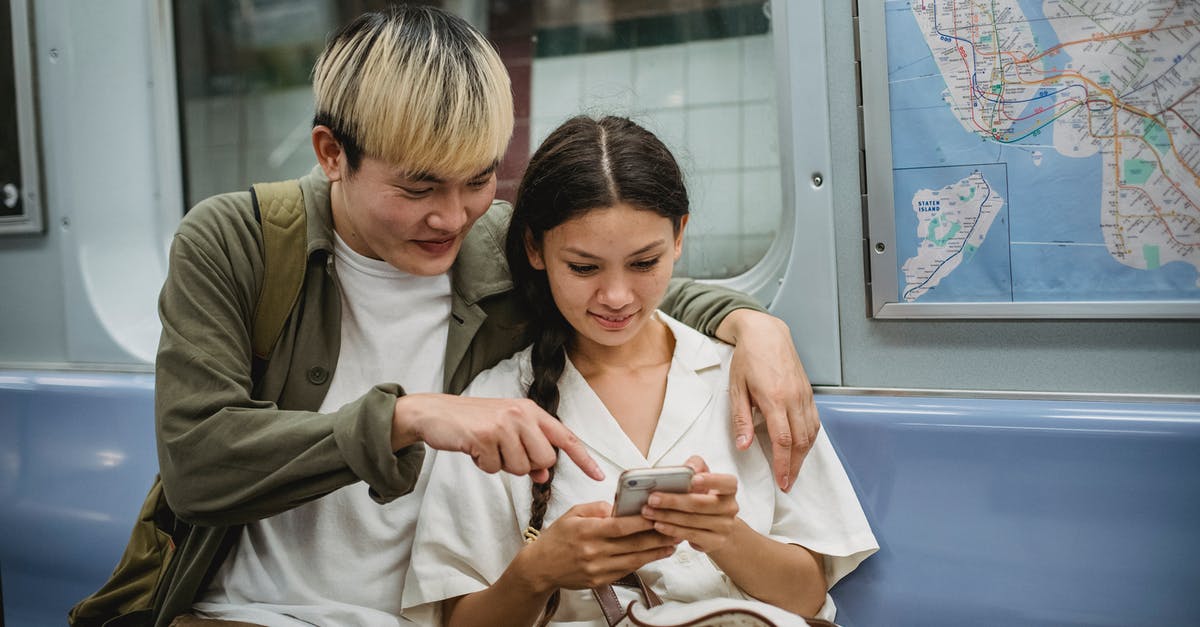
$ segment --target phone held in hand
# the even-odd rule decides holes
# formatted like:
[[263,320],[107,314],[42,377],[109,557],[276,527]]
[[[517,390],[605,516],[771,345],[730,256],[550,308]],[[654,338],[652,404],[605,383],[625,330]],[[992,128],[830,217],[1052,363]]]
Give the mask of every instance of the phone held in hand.
[[689,466],[671,466],[667,467],[632,469],[626,470],[620,475],[614,500],[613,515],[615,517],[639,514],[652,492],[685,493],[689,492],[693,471]]

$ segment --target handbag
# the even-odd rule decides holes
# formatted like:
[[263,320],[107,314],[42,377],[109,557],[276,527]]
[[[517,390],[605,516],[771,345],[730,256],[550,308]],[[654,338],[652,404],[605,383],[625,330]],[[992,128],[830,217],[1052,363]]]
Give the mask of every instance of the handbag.
[[[594,588],[592,592],[601,608],[609,627],[785,627],[804,624],[814,627],[837,627],[832,623],[822,619],[800,617],[758,601],[746,601],[734,599],[712,599],[690,603],[665,603],[644,582],[637,573],[633,572],[611,584]],[[644,606],[634,601],[622,609],[612,585],[639,589],[644,599]]]

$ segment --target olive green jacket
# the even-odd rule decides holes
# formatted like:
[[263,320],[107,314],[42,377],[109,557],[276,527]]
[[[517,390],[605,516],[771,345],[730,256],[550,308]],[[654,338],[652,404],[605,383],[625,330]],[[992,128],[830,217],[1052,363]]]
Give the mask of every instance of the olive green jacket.
[[[394,404],[403,391],[398,382],[380,383],[353,402],[332,413],[316,413],[327,392],[339,353],[341,305],[332,252],[333,231],[328,182],[318,168],[300,180],[307,214],[307,267],[300,298],[267,362],[252,359],[251,326],[263,276],[261,228],[249,192],[225,194],[202,201],[185,216],[172,243],[168,275],[160,296],[162,331],[156,365],[156,428],[161,473],[166,500],[180,521],[173,533],[177,551],[155,593],[155,624],[166,627],[176,615],[187,612],[237,540],[242,525],[281,513],[361,480],[381,504],[412,491],[424,457],[421,444],[394,453],[389,446]],[[523,326],[502,250],[510,209],[507,203],[495,203],[470,231],[451,271],[452,307],[444,369],[444,390],[460,393],[475,375],[523,347]],[[711,336],[728,311],[758,305],[739,293],[677,279],[661,307],[671,315]]]

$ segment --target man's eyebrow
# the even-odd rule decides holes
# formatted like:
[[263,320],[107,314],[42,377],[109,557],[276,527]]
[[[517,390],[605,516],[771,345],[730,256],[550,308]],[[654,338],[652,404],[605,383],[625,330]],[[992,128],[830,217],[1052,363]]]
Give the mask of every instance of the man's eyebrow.
[[470,180],[473,180],[489,176],[497,170],[499,162],[499,160],[494,161],[488,166],[472,177]]
[[[427,172],[418,172],[405,177],[415,182],[442,184],[446,180]],[[491,164],[479,172],[469,178],[468,180],[474,180],[489,176],[498,169],[498,159]]]

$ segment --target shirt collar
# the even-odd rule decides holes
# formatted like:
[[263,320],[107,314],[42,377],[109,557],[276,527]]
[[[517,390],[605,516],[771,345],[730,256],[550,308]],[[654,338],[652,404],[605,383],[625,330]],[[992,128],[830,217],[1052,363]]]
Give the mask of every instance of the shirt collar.
[[680,441],[698,420],[705,416],[715,394],[712,384],[700,376],[701,371],[721,366],[720,354],[713,342],[698,332],[660,312],[656,312],[675,336],[675,349],[669,371],[664,405],[647,455],[643,457],[569,359],[559,383],[562,399],[559,414],[565,425],[596,453],[622,470],[657,465]]

